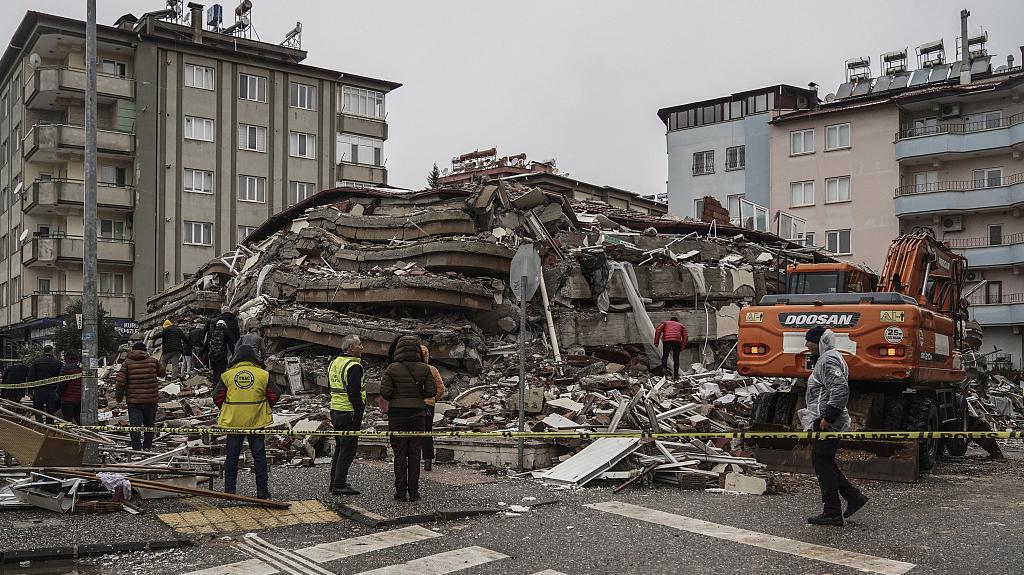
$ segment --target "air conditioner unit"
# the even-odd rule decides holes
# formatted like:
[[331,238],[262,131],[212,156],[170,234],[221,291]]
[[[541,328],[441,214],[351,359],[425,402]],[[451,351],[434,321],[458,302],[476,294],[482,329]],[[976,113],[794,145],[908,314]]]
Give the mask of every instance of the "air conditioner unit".
[[952,103],[950,104],[942,104],[940,111],[940,117],[943,119],[959,117],[961,116],[961,108],[959,103]]
[[981,271],[977,271],[971,270],[966,273],[966,281],[974,282],[978,281],[982,281],[984,279],[983,275]]
[[950,215],[948,216],[943,216],[941,222],[941,230],[944,232],[956,232],[963,231],[964,228],[963,215]]

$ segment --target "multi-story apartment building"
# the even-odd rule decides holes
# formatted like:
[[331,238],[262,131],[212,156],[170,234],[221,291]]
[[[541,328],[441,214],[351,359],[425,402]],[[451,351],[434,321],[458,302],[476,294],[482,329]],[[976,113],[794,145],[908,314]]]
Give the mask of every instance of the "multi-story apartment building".
[[670,212],[681,217],[702,218],[704,196],[712,196],[728,209],[733,221],[766,232],[769,227],[768,219],[770,164],[770,121],[786,112],[810,109],[817,104],[816,90],[784,85],[776,85],[713,99],[679,105],[659,110],[657,114],[666,127],[668,166],[668,200]]
[[983,325],[985,333],[984,352],[998,351],[989,358],[1019,368],[1024,350],[1024,155],[1024,73],[1010,54],[1005,65],[995,64],[985,48],[986,35],[960,38],[957,61],[947,62],[942,41],[930,42],[917,48],[918,69],[908,70],[906,49],[881,55],[882,74],[872,78],[867,57],[847,61],[848,79],[816,109],[782,115],[771,122],[771,208],[777,234],[822,247],[845,260],[879,270],[893,238],[921,227],[930,229],[968,259],[968,284],[977,290],[971,295],[971,315]]
[[[189,15],[160,13],[122,16],[113,26],[98,26],[98,131],[99,300],[120,325],[130,323],[150,295],[181,281],[207,260],[230,249],[270,215],[322,189],[342,185],[386,184],[383,151],[389,130],[385,118],[385,95],[400,84],[302,64],[307,53],[293,45],[277,45],[223,32],[217,23],[204,27],[203,6],[192,3]],[[31,11],[23,18],[0,62],[0,329],[15,341],[45,334],[65,306],[82,291],[84,156],[85,22]]]

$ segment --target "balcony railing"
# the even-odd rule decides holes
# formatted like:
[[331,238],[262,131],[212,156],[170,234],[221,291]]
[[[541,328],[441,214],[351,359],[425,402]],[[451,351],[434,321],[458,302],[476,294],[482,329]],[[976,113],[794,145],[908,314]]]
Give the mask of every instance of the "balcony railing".
[[[22,209],[30,214],[40,208],[51,211],[60,208],[71,210],[80,211],[84,203],[84,182],[80,180],[64,179],[53,179],[49,180],[36,180],[22,197]],[[120,186],[108,183],[97,182],[97,204],[99,208],[126,211],[132,211],[135,206],[135,189],[130,186]]]
[[1009,116],[973,122],[944,122],[933,125],[905,128],[896,133],[896,140],[940,134],[962,134],[1008,127],[1024,122],[1024,112]]
[[[32,160],[33,155],[41,150],[52,153],[73,151],[79,153],[85,149],[85,129],[82,125],[36,123],[24,138],[23,152],[25,160]],[[135,133],[100,128],[97,132],[97,151],[100,155],[111,156],[133,155],[135,151]]]
[[[22,248],[22,264],[27,266],[35,264],[50,265],[61,263],[71,263],[78,266],[84,258],[84,238],[80,236],[73,236],[52,234],[48,236],[37,236],[28,240]],[[134,242],[127,239],[99,237],[97,244],[97,258],[100,263],[119,265],[131,265],[134,261]]]
[[[21,312],[22,320],[37,318],[51,318],[61,316],[69,305],[83,296],[81,291],[57,291],[41,292],[37,291],[21,299]],[[98,299],[100,304],[110,317],[125,318],[134,318],[134,298],[132,294],[98,293]]]
[[955,238],[945,238],[942,240],[948,242],[951,248],[956,249],[960,249],[986,247],[996,247],[1004,245],[1008,245],[1024,243],[1024,232],[1017,232],[1019,233],[1007,234],[996,237]]
[[1017,304],[1024,303],[1024,293],[1002,294],[986,294],[982,293],[973,295],[968,298],[970,305],[996,305]]
[[898,187],[895,191],[896,197],[925,193],[953,191],[969,191],[990,188],[1008,186],[1024,182],[1024,172],[1000,178],[987,178],[962,181],[945,181],[921,184],[911,184]]

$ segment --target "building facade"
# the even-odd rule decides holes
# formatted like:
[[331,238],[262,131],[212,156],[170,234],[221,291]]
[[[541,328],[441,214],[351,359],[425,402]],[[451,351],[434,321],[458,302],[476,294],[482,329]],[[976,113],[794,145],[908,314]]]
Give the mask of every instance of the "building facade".
[[768,231],[767,209],[770,201],[770,121],[786,112],[813,108],[817,104],[816,90],[783,85],[777,85],[718,98],[660,109],[657,114],[665,126],[668,162],[668,201],[670,212],[681,217],[702,218],[704,196],[712,196],[728,209],[735,224],[751,224],[754,229]]
[[[210,259],[229,250],[270,215],[323,189],[341,185],[374,185],[387,183],[383,149],[389,131],[385,119],[385,94],[400,84],[304,65],[306,51],[235,36],[204,26],[203,6],[192,3],[191,19],[159,20],[160,14],[125,15],[112,26],[97,26],[99,295],[101,304],[126,330],[149,296],[181,281]],[[85,25],[82,21],[29,11],[0,61],[0,210],[0,254],[0,328],[14,340],[43,336],[70,301],[81,296],[83,252]]]

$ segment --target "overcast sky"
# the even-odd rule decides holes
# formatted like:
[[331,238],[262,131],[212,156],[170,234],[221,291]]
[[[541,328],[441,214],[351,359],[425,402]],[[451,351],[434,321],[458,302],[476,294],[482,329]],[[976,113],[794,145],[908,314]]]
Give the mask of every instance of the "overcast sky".
[[[264,41],[278,43],[297,20],[303,23],[303,44],[309,64],[400,82],[405,85],[388,96],[389,139],[385,149],[391,185],[420,189],[433,162],[447,168],[453,155],[496,146],[502,155],[524,152],[533,160],[556,158],[561,172],[595,184],[610,185],[645,194],[664,192],[667,171],[664,128],[655,114],[659,108],[779,83],[803,86],[812,81],[821,85],[820,96],[834,91],[843,78],[845,58],[870,54],[876,75],[880,53],[944,38],[949,61],[955,59],[960,8],[971,9],[970,32],[989,31],[989,50],[1000,65],[1011,52],[1020,65],[1024,3],[1018,0],[976,2],[875,0],[806,2],[732,0],[727,2],[578,0],[572,1],[405,0],[337,1],[254,0],[253,26]],[[85,19],[85,0],[4,0],[7,15],[0,23],[0,36],[8,40],[27,9]],[[163,8],[163,0],[98,0],[98,22],[109,25],[124,12],[142,13]],[[224,2],[226,17],[236,5]]]

